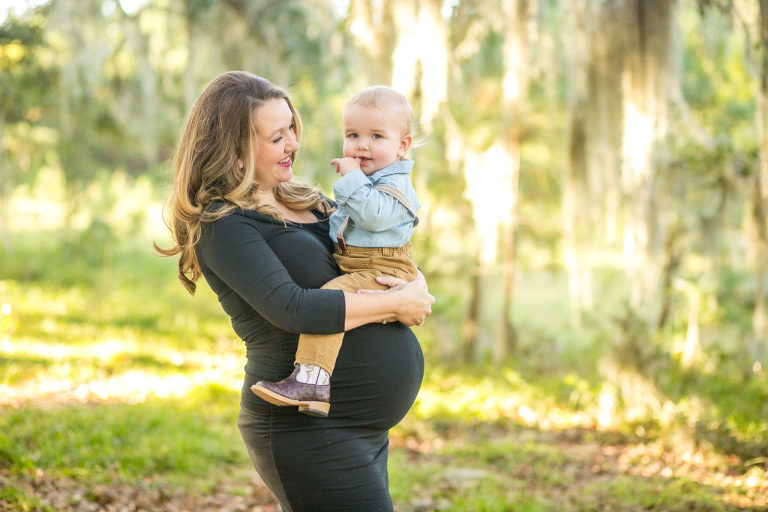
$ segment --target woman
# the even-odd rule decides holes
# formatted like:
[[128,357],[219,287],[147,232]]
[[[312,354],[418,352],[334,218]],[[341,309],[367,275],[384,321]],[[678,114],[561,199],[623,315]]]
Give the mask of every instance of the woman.
[[[215,292],[236,333],[245,341],[247,358],[238,425],[254,466],[286,511],[392,511],[387,472],[388,430],[402,419],[414,401],[423,377],[423,354],[408,325],[420,324],[430,312],[433,301],[422,278],[407,284],[387,277],[380,282],[393,288],[377,295],[315,289],[340,273],[332,257],[332,246],[328,233],[328,218],[333,206],[315,189],[290,180],[301,131],[300,119],[286,93],[263,78],[244,72],[227,72],[213,79],[189,111],[175,154],[175,185],[170,201],[171,228],[176,246],[159,252],[168,256],[180,254],[179,278],[191,294],[201,274]],[[301,414],[294,408],[273,406],[252,394],[249,387],[259,380],[275,381],[292,371],[299,333],[326,334],[348,330],[333,377],[332,414],[324,419]]]

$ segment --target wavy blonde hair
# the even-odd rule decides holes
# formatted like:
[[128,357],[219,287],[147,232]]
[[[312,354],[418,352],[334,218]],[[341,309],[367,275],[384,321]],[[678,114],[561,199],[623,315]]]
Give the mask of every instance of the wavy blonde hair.
[[[277,209],[258,203],[255,192],[258,186],[254,179],[253,141],[256,134],[256,122],[259,107],[271,99],[284,99],[292,112],[297,141],[301,135],[301,120],[286,92],[265,79],[243,71],[230,71],[222,74],[213,79],[196,100],[186,118],[173,158],[174,180],[172,191],[166,205],[164,220],[171,232],[175,246],[165,250],[154,243],[154,247],[163,257],[179,254],[178,277],[190,294],[194,294],[201,271],[194,248],[200,238],[202,223],[216,221],[240,209],[256,210],[283,221],[283,217]],[[318,189],[293,181],[278,184],[273,191],[276,199],[289,208],[298,211],[315,209],[327,215],[333,210]]]

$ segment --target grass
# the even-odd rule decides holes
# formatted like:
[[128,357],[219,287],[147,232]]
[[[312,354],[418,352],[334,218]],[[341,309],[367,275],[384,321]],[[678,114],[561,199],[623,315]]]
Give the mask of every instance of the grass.
[[216,402],[195,395],[212,393],[197,390],[184,398],[183,402],[154,400],[138,404],[114,404],[29,407],[5,412],[2,422],[5,438],[3,456],[15,470],[41,467],[58,475],[86,479],[95,483],[105,483],[114,478],[137,479],[157,474],[173,482],[208,476],[211,466],[225,468],[229,465],[247,463],[247,458],[238,445],[231,442],[238,436],[235,425],[237,410],[222,410],[222,403],[238,404],[238,397],[233,393],[216,392]]
[[696,480],[693,474],[677,475],[680,469],[660,471],[642,473],[642,464],[638,464],[633,472],[621,471],[620,455],[628,450],[628,444],[602,439],[600,443],[583,439],[573,440],[559,432],[542,433],[538,430],[506,425],[484,425],[474,426],[435,447],[419,450],[405,442],[400,443],[405,449],[394,452],[390,467],[394,499],[411,507],[405,510],[440,510],[463,511],[486,510],[543,511],[643,511],[736,510],[737,495],[722,485],[708,485]]
[[[256,501],[257,487],[248,480],[254,475],[235,426],[244,352],[210,290],[203,285],[194,299],[174,280],[175,262],[150,255],[149,244],[137,236],[83,263],[68,256],[83,251],[72,234],[15,236],[12,251],[0,255],[0,510],[79,510],[85,501],[94,507],[146,499],[158,510],[171,510],[182,501],[189,510],[235,509],[234,500],[258,510],[270,510],[269,500]],[[638,417],[628,417],[630,397],[615,394],[622,387],[621,374],[611,383],[600,370],[600,339],[547,332],[540,313],[529,326],[523,326],[520,353],[503,368],[450,366],[437,362],[427,346],[427,376],[413,411],[391,434],[390,485],[398,512],[441,511],[693,511],[768,510],[768,444],[768,389],[765,378],[748,377],[718,363],[694,372],[681,370],[673,357],[659,360],[642,372],[644,385],[659,397],[659,406]],[[530,285],[536,289],[552,278],[536,278]],[[419,335],[426,339],[436,336],[424,327]],[[605,396],[621,399],[606,407]],[[554,346],[559,351],[556,361],[549,357]],[[612,416],[609,424],[600,423],[607,412]],[[537,296],[529,289],[520,296]]]

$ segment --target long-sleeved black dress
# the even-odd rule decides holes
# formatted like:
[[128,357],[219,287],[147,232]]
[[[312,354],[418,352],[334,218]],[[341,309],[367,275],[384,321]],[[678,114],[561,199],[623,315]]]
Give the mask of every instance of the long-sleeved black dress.
[[342,291],[316,289],[340,273],[333,259],[327,219],[307,224],[283,223],[256,211],[241,211],[204,226],[196,252],[204,276],[230,318],[236,334],[245,341],[247,359],[238,424],[252,460],[261,477],[279,499],[284,511],[392,511],[387,470],[388,430],[400,421],[411,407],[421,385],[424,363],[421,349],[412,331],[401,323],[370,324],[346,332],[331,382],[331,408],[329,418],[318,418],[300,414],[295,407],[277,407],[259,399],[249,389],[258,380],[277,381],[291,374],[299,333],[322,334],[344,331],[345,302]]

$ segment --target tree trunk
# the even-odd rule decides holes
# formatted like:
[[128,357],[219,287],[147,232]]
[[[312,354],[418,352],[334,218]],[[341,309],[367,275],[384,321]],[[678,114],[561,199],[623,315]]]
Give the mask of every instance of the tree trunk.
[[4,114],[0,111],[0,245],[4,251],[8,251],[11,247],[8,235],[8,203],[10,195],[10,184],[8,168],[6,164],[6,159],[3,144],[5,124],[5,119]]
[[420,58],[421,86],[420,95],[420,113],[419,118],[422,129],[426,131],[431,131],[432,124],[447,96],[448,62],[449,57],[448,40],[448,29],[440,11],[442,4],[442,0],[421,0],[419,14],[419,26],[422,36],[428,33],[428,37],[422,39]]
[[[347,22],[355,44],[362,49],[362,55],[358,56],[356,67],[357,89],[373,84],[387,84],[392,76],[392,53],[393,21],[387,9],[383,8],[381,4],[375,4],[367,0],[351,0]],[[390,9],[392,4],[387,4]]]
[[[594,8],[594,3],[590,2],[588,34],[588,71],[586,101],[586,128],[588,136],[587,167],[589,171],[588,178],[590,235],[593,245],[598,239],[598,235],[602,235],[605,241],[612,244],[620,240],[619,222],[620,192],[619,178],[622,118],[621,71],[624,64],[623,59],[621,16],[616,1],[601,3],[599,9]],[[585,308],[589,309],[592,304],[592,289],[585,286],[583,300]]]
[[567,154],[563,194],[563,208],[566,267],[568,271],[570,315],[572,325],[579,325],[582,312],[585,308],[584,297],[585,277],[589,272],[586,233],[589,229],[587,212],[589,207],[588,188],[587,184],[589,175],[588,160],[589,144],[594,141],[587,139],[587,98],[588,58],[589,52],[588,5],[585,0],[576,0],[569,4],[571,23],[568,27],[570,38],[569,48],[570,78],[570,87]]
[[187,64],[184,70],[184,79],[183,84],[185,107],[185,111],[190,108],[201,91],[198,82],[199,70],[199,66],[201,58],[200,54],[204,44],[203,38],[195,20],[192,16],[188,16],[186,20],[186,25],[187,43],[186,47],[187,53]]
[[469,305],[462,328],[462,362],[468,363],[476,361],[479,347],[480,329],[482,312],[484,271],[480,266],[476,271],[472,273],[470,280],[469,295]]
[[392,71],[391,82],[393,87],[411,98],[414,111],[421,128],[425,134],[431,132],[432,122],[446,98],[447,92],[448,60],[448,45],[447,27],[440,13],[441,2],[437,0],[422,0],[415,2],[408,0],[400,0],[388,3],[395,26],[395,38],[391,66]]
[[751,355],[758,360],[762,360],[768,351],[767,326],[765,298],[766,288],[766,272],[768,272],[768,228],[765,215],[768,214],[768,47],[768,0],[760,0],[759,35],[761,53],[758,69],[759,75],[758,80],[759,88],[757,96],[756,120],[759,143],[759,168],[754,177],[753,200],[753,218],[756,232],[755,241],[755,270],[756,286],[755,307],[753,315],[753,340],[750,349]]
[[701,352],[701,348],[699,334],[699,312],[701,297],[700,289],[693,283],[687,293],[689,310],[686,337],[681,357],[681,367],[685,370],[690,370],[698,360]]
[[497,143],[485,152],[469,149],[464,154],[464,169],[466,184],[465,194],[471,205],[477,238],[477,248],[470,303],[463,333],[464,346],[474,346],[473,353],[478,354],[485,351],[484,341],[479,338],[484,300],[482,296],[487,292],[484,285],[485,278],[490,275],[494,264],[497,260],[499,228],[503,220],[501,216],[506,213],[506,205],[510,203],[509,190],[503,176],[510,166],[505,160],[507,155],[501,144]]
[[666,134],[666,105],[672,71],[670,57],[672,47],[671,30],[675,2],[666,0],[626,0],[624,5],[627,23],[626,58],[623,80],[624,114],[622,183],[627,205],[627,222],[624,235],[625,264],[632,288],[631,299],[632,306],[647,312],[649,325],[657,325],[660,306],[661,258],[664,236],[659,214],[659,198],[656,181],[654,156],[655,144]]
[[[752,319],[753,327],[753,335],[749,350],[750,356],[760,361],[765,355],[766,349],[766,308],[765,304],[766,284],[766,273],[768,269],[768,229],[766,225],[766,200],[761,191],[763,183],[759,171],[754,175],[753,202],[752,213],[755,233],[753,239],[755,258],[754,262],[755,278],[755,306]],[[763,166],[762,155],[760,165]]]
[[515,246],[518,216],[521,132],[522,99],[526,96],[527,28],[529,17],[529,0],[506,0],[503,11],[508,29],[503,47],[504,62],[503,95],[502,103],[504,139],[502,146],[505,150],[506,175],[507,181],[504,185],[510,188],[510,201],[508,215],[502,225],[502,301],[501,332],[494,344],[494,362],[501,363],[515,348],[517,339],[513,318],[513,297],[516,262],[516,250]]
[[[133,18],[128,17],[124,26],[127,38],[137,60],[137,68],[140,87],[140,102],[141,108],[139,112],[132,112],[132,116],[140,116],[140,127],[137,134],[141,143],[142,155],[145,167],[148,168],[157,163],[158,159],[158,134],[152,118],[157,115],[158,108],[157,93],[157,75],[151,65],[149,43],[147,37],[141,30],[138,17]],[[189,58],[190,68],[195,69],[192,65],[193,60]]]
[[502,281],[502,317],[501,334],[498,341],[497,348],[494,354],[494,359],[497,363],[502,361],[517,349],[517,333],[514,322],[514,286],[516,270],[516,234],[517,228],[516,224],[504,228],[503,241],[503,256],[504,254]]
[[395,26],[396,38],[392,55],[392,70],[391,83],[393,87],[407,96],[411,96],[416,89],[417,71],[421,48],[421,35],[418,20],[418,3],[408,0],[390,0],[389,5]]
[[667,323],[671,310],[672,305],[673,279],[682,259],[682,255],[679,245],[679,240],[684,230],[680,226],[676,226],[669,230],[665,244],[665,254],[661,280],[661,304],[659,317],[657,323],[657,329],[662,329]]

